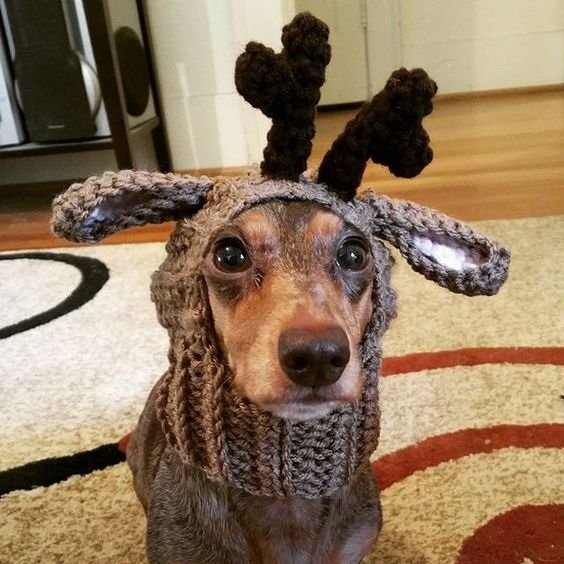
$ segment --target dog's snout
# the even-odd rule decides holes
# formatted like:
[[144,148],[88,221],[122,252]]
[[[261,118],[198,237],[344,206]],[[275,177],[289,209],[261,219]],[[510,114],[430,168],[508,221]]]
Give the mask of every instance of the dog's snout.
[[289,329],[283,332],[279,339],[279,359],[281,367],[290,379],[298,385],[313,388],[330,385],[337,381],[348,363],[350,356],[350,351],[347,335],[339,326],[319,331],[300,329]]

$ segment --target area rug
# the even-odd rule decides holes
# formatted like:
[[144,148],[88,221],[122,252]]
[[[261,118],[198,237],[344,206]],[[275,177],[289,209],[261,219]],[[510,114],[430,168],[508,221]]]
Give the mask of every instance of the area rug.
[[[399,259],[393,279],[399,298],[399,315],[384,341],[385,361],[381,382],[382,434],[373,464],[382,492],[385,528],[365,563],[437,563],[537,564],[564,560],[564,217],[478,222],[475,226],[511,247],[513,258],[509,281],[496,298],[468,298],[451,294],[418,276]],[[132,429],[150,388],[166,367],[167,336],[157,323],[148,289],[149,276],[165,256],[163,244],[143,244],[0,254],[0,514],[0,563],[74,562],[144,563],[144,515],[135,497],[118,441]]]

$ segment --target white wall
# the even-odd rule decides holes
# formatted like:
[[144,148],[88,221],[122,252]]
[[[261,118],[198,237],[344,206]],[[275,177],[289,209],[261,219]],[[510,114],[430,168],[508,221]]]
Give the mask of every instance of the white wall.
[[[145,0],[154,48],[165,121],[174,169],[179,170],[242,166],[260,162],[270,121],[248,105],[236,92],[233,77],[235,60],[249,40],[258,40],[276,49],[280,48],[281,27],[295,15],[295,0]],[[438,81],[440,93],[459,92],[564,83],[564,0],[366,0],[368,16],[368,59],[370,92],[379,91],[392,70],[403,65],[409,68],[422,66]]]
[[369,13],[369,60],[372,91],[379,90],[391,70],[402,65],[409,68],[422,66],[438,81],[440,93],[475,91],[564,83],[564,0],[367,0]]
[[293,12],[292,2],[285,0],[146,0],[149,25],[155,52],[155,59],[165,122],[174,170],[181,170],[203,168],[240,166],[260,161],[270,121],[248,105],[236,92],[233,76],[235,61],[249,40],[257,40],[279,50],[281,28]]
[[358,102],[366,100],[370,93],[368,86],[366,37],[366,29],[365,0],[295,0],[296,12],[308,11],[326,23],[330,29],[331,59],[326,69],[325,82],[321,92],[320,106]]

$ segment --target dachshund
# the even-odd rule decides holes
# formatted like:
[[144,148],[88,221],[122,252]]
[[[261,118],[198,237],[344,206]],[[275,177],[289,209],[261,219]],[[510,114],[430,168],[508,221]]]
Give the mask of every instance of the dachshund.
[[413,177],[434,158],[421,120],[430,113],[437,86],[422,69],[394,71],[384,89],[362,107],[324,157],[317,172],[304,173],[314,131],[313,119],[330,54],[327,26],[308,13],[298,15],[283,29],[281,54],[252,41],[237,61],[235,81],[239,93],[273,120],[259,175],[209,178],[138,171],[109,172],[70,187],[54,201],[53,231],[69,240],[92,243],[129,226],[176,220],[177,225],[167,245],[167,257],[152,279],[152,295],[160,322],[170,333],[169,369],[154,386],[127,447],[127,460],[133,474],[134,487],[147,516],[147,553],[150,563],[277,564],[359,563],[377,537],[383,521],[377,486],[368,459],[378,444],[379,416],[377,381],[381,358],[381,337],[395,314],[395,294],[390,285],[391,255],[382,240],[396,247],[414,270],[451,291],[471,296],[496,294],[508,275],[510,251],[459,222],[423,206],[382,196],[370,189],[356,194],[368,159],[388,167],[395,176]]
[[[363,382],[359,354],[360,341],[372,313],[372,257],[366,236],[333,213],[309,202],[282,203],[275,202],[250,209],[215,235],[202,263],[209,296],[214,327],[241,394],[277,416],[296,421],[318,418],[343,404],[359,399]],[[277,563],[358,563],[374,542],[382,523],[376,483],[367,464],[350,483],[329,497],[316,499],[256,497],[237,489],[218,485],[195,468],[186,468],[175,454],[166,449],[166,440],[156,415],[156,391],[151,395],[128,446],[128,461],[134,474],[136,490],[148,514],[148,553],[150,562]]]

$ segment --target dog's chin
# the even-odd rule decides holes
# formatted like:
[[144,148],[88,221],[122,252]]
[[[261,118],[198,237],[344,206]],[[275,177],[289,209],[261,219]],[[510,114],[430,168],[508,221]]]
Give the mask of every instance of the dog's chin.
[[[339,381],[330,385],[318,388],[303,387],[292,384],[282,371],[270,373],[266,369],[258,371],[256,365],[240,372],[235,367],[231,366],[234,377],[233,381],[239,393],[248,400],[260,408],[276,417],[292,421],[304,421],[322,418],[335,410],[352,404],[360,399],[362,391],[362,376],[357,369],[357,365],[351,363],[343,373]],[[265,377],[265,372],[270,377]],[[246,377],[242,378],[243,373]]]
[[344,405],[344,402],[338,401],[331,401],[327,402],[322,402],[313,404],[296,402],[276,404],[272,403],[262,404],[262,408],[277,417],[298,422],[321,418],[327,415],[334,410]]

